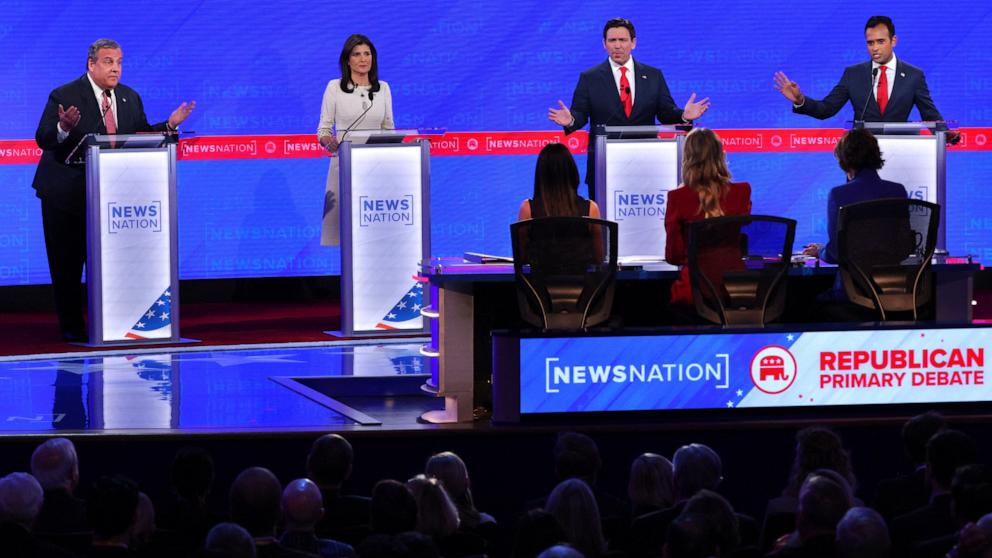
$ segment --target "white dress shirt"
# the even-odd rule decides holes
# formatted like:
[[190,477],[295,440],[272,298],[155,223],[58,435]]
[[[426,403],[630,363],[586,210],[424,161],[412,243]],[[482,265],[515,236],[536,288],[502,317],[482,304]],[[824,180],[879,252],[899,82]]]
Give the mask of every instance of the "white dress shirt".
[[[897,67],[895,54],[894,53],[890,59],[884,66],[886,67],[887,87],[888,99],[891,99],[893,90],[894,83],[896,79],[896,67]],[[879,70],[879,74],[874,78],[873,93],[874,94],[877,102],[877,92],[878,84],[881,79],[881,74],[882,70]],[[883,65],[873,61],[872,66],[873,71]]]
[[610,63],[618,95],[620,94],[621,66],[627,68],[627,79],[629,83],[632,106],[635,97],[636,81],[634,73],[634,65],[632,56],[622,65],[618,64],[611,58],[608,59]]

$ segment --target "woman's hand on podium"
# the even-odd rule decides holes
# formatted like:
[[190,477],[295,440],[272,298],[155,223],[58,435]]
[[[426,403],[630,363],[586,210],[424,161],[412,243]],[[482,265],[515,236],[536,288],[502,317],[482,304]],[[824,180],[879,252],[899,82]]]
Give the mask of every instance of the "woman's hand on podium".
[[334,154],[338,149],[339,145],[338,141],[334,135],[329,135],[325,136],[321,136],[319,140],[321,144],[329,154]]

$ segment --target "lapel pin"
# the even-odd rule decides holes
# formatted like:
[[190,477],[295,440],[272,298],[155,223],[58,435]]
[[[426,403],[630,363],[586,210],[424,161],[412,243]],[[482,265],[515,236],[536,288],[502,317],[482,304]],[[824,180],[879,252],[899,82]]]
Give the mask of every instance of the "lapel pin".
[[121,101],[125,103],[127,102],[126,98],[124,98],[122,97]]
[[641,78],[643,79],[647,79],[647,76],[646,75],[642,75]]
[[905,77],[905,73],[904,72],[900,72],[900,77]]

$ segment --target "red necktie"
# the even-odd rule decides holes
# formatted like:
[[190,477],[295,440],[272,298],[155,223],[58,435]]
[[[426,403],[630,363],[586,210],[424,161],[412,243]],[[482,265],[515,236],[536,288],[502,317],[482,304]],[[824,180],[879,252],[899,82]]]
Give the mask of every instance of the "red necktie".
[[886,66],[879,66],[880,75],[877,88],[876,97],[880,112],[880,114],[884,115],[888,99],[888,83],[886,70]]
[[104,90],[103,95],[102,110],[104,114],[104,120],[107,134],[116,134],[116,124],[113,112],[111,108],[110,90]]
[[620,69],[621,73],[620,82],[620,98],[623,105],[625,114],[629,118],[632,112],[632,96],[629,82],[626,75],[627,68],[621,65]]

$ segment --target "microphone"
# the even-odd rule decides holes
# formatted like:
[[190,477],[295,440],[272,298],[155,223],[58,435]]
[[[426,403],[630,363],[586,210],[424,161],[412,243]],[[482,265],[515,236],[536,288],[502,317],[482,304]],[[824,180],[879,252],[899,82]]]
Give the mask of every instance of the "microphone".
[[347,135],[365,116],[369,112],[373,106],[373,92],[369,90],[369,105],[364,110],[344,131],[339,142],[343,142]]
[[864,128],[864,118],[869,102],[872,97],[872,93],[875,87],[875,82],[879,72],[879,68],[875,67],[872,71],[872,80],[871,85],[869,89],[865,104],[861,113],[861,118],[855,122],[860,123],[860,128]]

